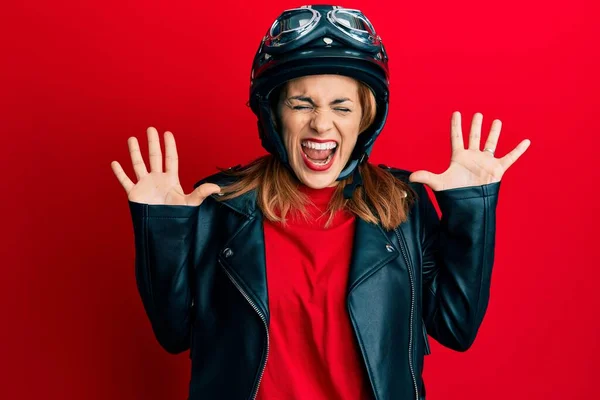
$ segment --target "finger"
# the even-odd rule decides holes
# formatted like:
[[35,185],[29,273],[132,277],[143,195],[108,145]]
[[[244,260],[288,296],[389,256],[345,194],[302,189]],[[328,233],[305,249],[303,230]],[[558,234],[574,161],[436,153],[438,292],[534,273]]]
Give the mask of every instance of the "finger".
[[[487,139],[484,146],[484,149],[488,148],[495,151],[496,150],[499,137],[502,125],[502,124],[501,120],[495,119],[492,123],[491,129]],[[492,155],[491,152],[490,155]]]
[[159,136],[157,130],[153,127],[148,127],[147,130],[148,143],[149,151],[149,157],[150,167],[151,171],[158,172],[162,172],[162,154],[160,144]]
[[456,111],[452,113],[451,124],[451,147],[453,152],[456,150],[464,150],[464,144],[461,125],[461,116],[460,112]]
[[439,190],[440,185],[439,182],[439,174],[435,174],[429,171],[423,170],[419,170],[412,173],[409,177],[409,182],[417,182],[422,183],[427,185],[434,190]]
[[142,177],[147,175],[148,173],[140,151],[139,144],[136,137],[130,137],[128,140],[128,145],[133,167],[138,181]]
[[510,152],[500,159],[499,160],[501,164],[505,171],[525,152],[531,143],[529,139],[525,139]]
[[115,175],[125,190],[128,195],[130,191],[131,191],[134,186],[134,184],[129,178],[124,171],[121,166],[117,161],[113,161],[112,163],[111,161],[111,167]]
[[475,113],[473,117],[470,130],[469,141],[468,149],[480,150],[480,144],[481,130],[483,115],[480,113]]
[[205,183],[196,188],[194,192],[194,200],[201,203],[209,196],[216,193],[219,193],[221,189],[218,185],[211,183]]
[[175,141],[174,136],[170,131],[166,131],[164,135],[165,147],[165,172],[168,172],[178,177],[178,155]]

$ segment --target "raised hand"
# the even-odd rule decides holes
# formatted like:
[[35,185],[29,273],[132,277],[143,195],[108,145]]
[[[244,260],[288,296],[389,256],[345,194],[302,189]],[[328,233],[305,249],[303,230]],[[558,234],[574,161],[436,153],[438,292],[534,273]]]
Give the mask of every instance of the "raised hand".
[[413,172],[409,177],[409,181],[427,184],[432,190],[437,191],[463,187],[483,185],[500,181],[506,171],[527,149],[531,143],[528,139],[523,140],[510,152],[501,158],[495,158],[494,154],[501,130],[501,121],[497,119],[493,121],[483,152],[480,148],[481,127],[483,117],[482,113],[475,113],[471,125],[468,148],[465,150],[461,125],[461,113],[457,111],[452,114],[451,125],[451,140],[452,154],[449,168],[441,174],[437,174],[423,170]]
[[118,180],[124,188],[130,201],[140,203],[162,205],[176,205],[197,206],[201,204],[205,198],[212,194],[220,192],[220,186],[210,183],[202,184],[189,194],[185,194],[180,184],[178,174],[178,160],[176,144],[173,134],[167,130],[164,134],[165,148],[165,169],[163,173],[163,164],[161,148],[157,130],[151,126],[147,130],[149,149],[150,173],[147,169],[141,154],[138,142],[136,137],[129,137],[128,145],[134,170],[138,181],[134,184],[125,173],[120,164],[116,161],[111,162],[111,167]]

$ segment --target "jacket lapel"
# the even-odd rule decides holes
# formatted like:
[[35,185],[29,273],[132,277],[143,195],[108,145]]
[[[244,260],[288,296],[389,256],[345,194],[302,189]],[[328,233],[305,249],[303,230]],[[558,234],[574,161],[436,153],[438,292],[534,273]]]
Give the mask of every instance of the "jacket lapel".
[[348,294],[353,288],[378,269],[398,256],[399,252],[390,239],[379,225],[369,223],[357,217],[349,276],[348,287]]
[[234,222],[230,227],[230,235],[219,254],[220,262],[246,295],[248,296],[250,301],[256,305],[265,317],[268,323],[269,317],[264,238],[264,233],[262,221],[263,215],[257,208],[253,207],[253,199],[247,198],[253,194],[247,194],[227,201],[221,202],[244,216],[235,215],[231,217]]

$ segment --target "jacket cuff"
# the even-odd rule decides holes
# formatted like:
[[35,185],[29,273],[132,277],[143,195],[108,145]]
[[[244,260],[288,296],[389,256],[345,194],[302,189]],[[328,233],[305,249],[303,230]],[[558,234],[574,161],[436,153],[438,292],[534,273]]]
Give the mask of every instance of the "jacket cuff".
[[154,218],[189,218],[197,215],[199,207],[197,206],[171,205],[164,205],[140,203],[128,200],[130,211],[133,219],[138,220],[143,217]]
[[474,198],[478,198],[498,195],[501,181],[491,183],[482,185],[480,185],[449,189],[438,191],[433,191],[434,194],[439,203],[448,200],[458,200]]

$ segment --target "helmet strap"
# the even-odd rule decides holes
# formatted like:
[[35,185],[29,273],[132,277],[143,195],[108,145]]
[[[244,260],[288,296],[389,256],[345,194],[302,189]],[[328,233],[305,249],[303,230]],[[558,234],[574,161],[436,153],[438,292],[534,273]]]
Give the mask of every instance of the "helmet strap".
[[359,166],[369,157],[365,153],[355,168],[352,174],[352,182],[347,184],[346,185],[343,190],[344,199],[352,199],[354,192],[358,186],[363,186],[363,180],[361,175]]

